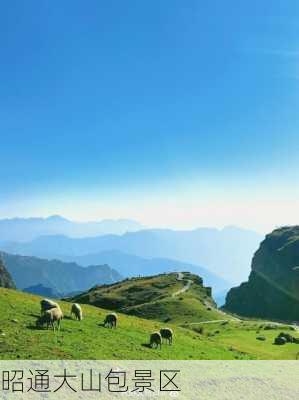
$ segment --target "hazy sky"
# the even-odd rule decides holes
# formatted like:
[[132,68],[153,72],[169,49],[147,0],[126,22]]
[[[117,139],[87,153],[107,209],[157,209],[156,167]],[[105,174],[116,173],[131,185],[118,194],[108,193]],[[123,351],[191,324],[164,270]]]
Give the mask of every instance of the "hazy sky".
[[195,0],[108,1],[16,1],[12,0],[0,4],[0,74],[1,78],[0,103],[0,182],[0,217],[59,214],[79,220],[124,217],[137,219],[150,226],[192,227],[205,225],[216,226],[235,224],[265,231],[277,225],[299,223],[299,4],[298,0],[205,1]]

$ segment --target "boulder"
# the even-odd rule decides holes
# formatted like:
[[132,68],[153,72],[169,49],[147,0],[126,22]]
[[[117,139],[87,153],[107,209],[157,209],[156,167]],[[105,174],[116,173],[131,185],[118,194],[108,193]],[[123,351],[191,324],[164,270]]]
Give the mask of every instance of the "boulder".
[[278,336],[279,337],[285,338],[286,342],[291,343],[292,343],[294,338],[293,337],[293,336],[288,333],[281,332]]
[[275,338],[274,343],[276,345],[283,345],[287,343],[286,339],[283,337],[279,337],[279,336]]

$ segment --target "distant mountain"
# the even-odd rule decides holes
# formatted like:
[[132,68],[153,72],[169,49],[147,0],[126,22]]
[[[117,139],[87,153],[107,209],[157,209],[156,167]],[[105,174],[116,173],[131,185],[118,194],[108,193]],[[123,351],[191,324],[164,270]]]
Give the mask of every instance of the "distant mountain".
[[166,273],[178,271],[189,271],[202,277],[205,285],[212,287],[214,298],[218,292],[222,292],[232,287],[232,284],[212,273],[203,267],[171,259],[163,258],[155,258],[149,259],[129,254],[127,254],[117,250],[112,250],[99,253],[82,256],[61,257],[65,261],[74,261],[83,266],[87,266],[93,264],[107,264],[113,268],[114,268],[124,277],[150,276],[156,274]]
[[23,291],[29,293],[37,295],[42,296],[49,298],[59,298],[63,297],[63,294],[58,292],[51,288],[48,288],[44,286],[41,284],[36,284],[38,285],[31,286],[27,288],[24,288]]
[[40,285],[46,288],[50,288],[53,292],[65,295],[71,293],[85,290],[97,284],[106,284],[115,282],[121,280],[122,276],[115,270],[106,265],[89,266],[84,268],[75,263],[68,263],[57,260],[47,260],[36,257],[13,255],[1,252],[1,256],[4,261],[7,268],[14,280],[18,289],[27,289],[33,286]]
[[6,268],[3,261],[1,257],[0,258],[0,287],[9,288],[15,288],[15,285],[12,278],[10,274]]
[[266,237],[255,254],[252,261],[252,269],[248,281],[230,290],[226,299],[225,309],[244,316],[272,319],[294,321],[299,321],[299,226],[283,227],[275,230]]
[[107,219],[99,221],[85,222],[74,222],[57,215],[46,218],[20,218],[4,219],[0,220],[0,241],[28,241],[44,235],[66,235],[72,237],[97,236],[107,234],[122,234],[128,232],[135,231],[145,228],[140,224],[134,220],[124,219],[113,220],[111,219]]
[[77,239],[67,237],[62,235],[56,236],[43,236],[26,243],[2,243],[0,247],[4,250],[11,253],[36,256],[48,258],[76,257],[94,253],[100,253],[104,251],[118,250],[124,253],[134,254],[139,257],[148,258],[166,258],[196,265],[203,265],[210,271],[228,281],[236,284],[248,278],[250,270],[250,261],[254,252],[258,248],[263,236],[255,232],[234,227],[227,227],[223,229],[201,228],[189,231],[178,231],[162,229],[145,230],[126,233],[122,235],[107,235]]

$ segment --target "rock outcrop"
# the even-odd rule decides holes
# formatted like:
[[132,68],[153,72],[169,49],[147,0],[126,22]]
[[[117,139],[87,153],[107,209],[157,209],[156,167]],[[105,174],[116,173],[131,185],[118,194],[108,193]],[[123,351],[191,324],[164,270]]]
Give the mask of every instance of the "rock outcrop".
[[8,271],[7,271],[1,258],[0,259],[0,287],[9,288],[15,288],[15,285]]
[[252,261],[252,269],[248,281],[230,290],[226,298],[226,302],[224,309],[237,314],[249,317],[256,317],[290,321],[299,321],[299,226],[283,227],[275,230],[266,237],[255,254]]

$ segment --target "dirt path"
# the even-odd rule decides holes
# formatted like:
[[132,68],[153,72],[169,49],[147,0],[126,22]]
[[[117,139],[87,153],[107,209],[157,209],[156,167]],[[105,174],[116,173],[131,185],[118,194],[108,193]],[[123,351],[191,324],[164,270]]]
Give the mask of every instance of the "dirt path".
[[[178,271],[177,276],[177,280],[180,281],[185,281],[186,283],[184,287],[176,292],[172,294],[172,297],[175,297],[189,290],[192,284],[193,284],[193,280],[184,278],[184,273]],[[190,325],[211,324],[215,323],[232,322],[241,322],[242,320],[236,317],[232,316],[231,315],[229,319],[215,320],[211,320],[198,322],[194,322],[187,324]],[[268,321],[268,324],[269,323],[279,325],[286,325],[281,323]],[[227,316],[227,314],[221,310],[217,310],[225,316]],[[290,326],[294,326],[297,330],[299,330],[299,326],[293,324]]]
[[214,319],[213,321],[209,321],[193,322],[189,322],[191,323],[187,325],[192,325],[207,324],[214,324],[218,322],[227,322],[231,320],[225,319]]
[[207,321],[195,322],[189,323],[188,325],[206,324],[216,323],[231,322],[235,321],[237,320],[232,320],[226,319],[228,320],[211,320]]
[[193,284],[193,280],[184,278],[184,274],[182,272],[178,272],[177,276],[177,280],[180,281],[186,281],[186,283],[184,287],[176,292],[172,294],[172,297],[175,297],[189,290],[192,284]]
[[[186,283],[184,287],[176,292],[172,294],[172,297],[175,297],[189,290],[192,284],[193,284],[193,280],[185,278],[184,273],[180,272],[178,272],[177,275],[177,280],[180,281],[185,281]],[[238,318],[234,317],[230,317],[230,319],[216,320],[208,321],[196,322],[189,324],[191,325],[202,324],[215,323],[219,322],[236,321],[240,321]],[[225,316],[227,315],[227,314],[220,310],[217,310]]]

